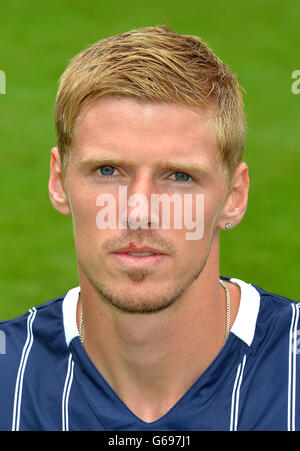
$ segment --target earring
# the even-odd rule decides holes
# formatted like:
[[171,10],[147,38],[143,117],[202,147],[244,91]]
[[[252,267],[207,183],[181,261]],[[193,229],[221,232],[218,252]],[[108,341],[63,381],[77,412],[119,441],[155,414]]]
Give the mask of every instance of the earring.
[[227,230],[231,229],[232,225],[231,223],[226,223],[225,227]]

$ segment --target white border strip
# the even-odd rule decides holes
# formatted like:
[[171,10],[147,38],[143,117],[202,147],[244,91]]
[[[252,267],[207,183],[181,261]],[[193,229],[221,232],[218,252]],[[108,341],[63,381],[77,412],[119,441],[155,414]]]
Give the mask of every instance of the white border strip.
[[242,362],[239,364],[234,384],[232,395],[231,409],[230,426],[230,431],[237,431],[238,420],[239,404],[239,396],[241,384],[243,378],[243,374],[246,361],[246,355],[244,355]]
[[64,299],[62,304],[63,318],[65,334],[66,342],[68,346],[73,338],[79,335],[76,319],[76,313],[78,300],[80,292],[80,286],[70,289]]
[[69,419],[68,408],[69,396],[73,378],[74,363],[72,359],[72,355],[70,353],[68,361],[68,366],[63,393],[62,400],[62,430],[65,431],[69,431]]
[[23,349],[18,371],[16,384],[15,389],[14,401],[13,414],[12,431],[19,431],[21,406],[22,397],[23,381],[25,369],[30,351],[33,343],[33,336],[32,325],[35,318],[37,312],[36,308],[33,308],[28,311],[30,312],[27,319],[27,338]]
[[299,317],[299,309],[300,305],[291,304],[292,312],[292,316],[290,328],[289,341],[289,351],[288,374],[288,401],[287,424],[287,431],[295,431],[295,416],[296,408],[295,410],[296,398],[296,368],[297,346],[297,337],[298,333],[297,329]]
[[234,322],[230,331],[242,340],[249,346],[251,346],[254,337],[256,326],[256,324],[260,306],[260,295],[256,288],[249,284],[239,279],[231,278],[229,281],[239,286],[241,293],[239,309]]

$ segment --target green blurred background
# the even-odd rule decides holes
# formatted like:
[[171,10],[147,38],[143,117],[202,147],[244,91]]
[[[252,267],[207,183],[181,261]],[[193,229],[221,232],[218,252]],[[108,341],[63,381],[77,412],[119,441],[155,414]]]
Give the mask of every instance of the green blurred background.
[[300,162],[299,141],[300,95],[291,94],[292,72],[300,68],[300,4],[298,0],[281,1],[254,0],[245,2],[234,0],[199,1],[157,0],[148,1],[68,0],[1,0],[0,35],[0,69],[6,73],[6,95],[0,95],[0,148],[1,152],[0,179],[0,278],[1,288],[0,319],[7,319],[21,314],[29,308],[65,293],[70,288],[78,284],[71,218],[59,215],[50,204],[47,190],[50,149],[56,142],[53,118],[53,111],[58,79],[71,58],[83,48],[102,38],[137,27],[167,24],[180,33],[200,35],[210,46],[237,74],[246,91],[245,102],[248,121],[248,132],[245,159],[250,168],[251,183],[248,211],[242,223],[232,231],[221,233],[221,274],[246,280],[287,297],[300,301],[299,270],[300,239],[298,235],[300,228],[299,198],[300,192],[299,174]]

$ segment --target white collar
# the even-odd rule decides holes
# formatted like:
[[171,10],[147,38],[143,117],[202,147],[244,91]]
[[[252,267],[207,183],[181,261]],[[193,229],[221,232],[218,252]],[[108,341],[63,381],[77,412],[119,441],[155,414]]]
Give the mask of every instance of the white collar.
[[258,314],[260,305],[260,295],[254,286],[239,279],[234,278],[230,278],[230,282],[231,282],[239,286],[241,291],[240,303],[237,315],[231,329],[231,332],[241,339],[249,346],[251,346],[254,337],[257,319]]
[[[241,339],[249,346],[251,346],[253,340],[260,303],[260,294],[252,285],[235,278],[231,278],[229,281],[239,286],[241,290],[241,295],[239,309],[231,330],[231,332]],[[79,335],[76,318],[77,303],[78,301],[80,291],[80,287],[76,287],[68,291],[63,301],[62,309],[63,311],[63,319],[65,334],[67,344],[68,346],[73,338]]]
[[77,306],[80,290],[80,285],[68,291],[63,301],[62,307],[63,315],[63,321],[65,334],[66,342],[68,346],[73,338],[79,335],[76,318]]

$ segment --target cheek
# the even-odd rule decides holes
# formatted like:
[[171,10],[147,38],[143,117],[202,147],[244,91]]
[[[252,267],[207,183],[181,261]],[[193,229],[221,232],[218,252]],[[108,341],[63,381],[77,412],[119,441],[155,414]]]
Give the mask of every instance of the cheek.
[[202,247],[206,241],[210,238],[212,231],[214,231],[217,218],[219,205],[217,199],[212,198],[207,195],[201,194],[197,194],[192,200],[188,198],[184,202],[183,225],[184,239],[192,242],[191,246]]
[[78,186],[76,190],[74,188],[70,193],[70,204],[72,215],[75,239],[79,239],[79,233],[85,240],[88,235],[92,239],[97,232],[96,218],[99,208],[96,204],[96,200],[97,196],[93,193],[88,192]]
[[216,224],[220,215],[222,209],[223,201],[222,192],[220,192],[219,196],[206,196],[205,200],[204,219],[206,230],[206,232],[210,233],[210,232],[215,230]]

